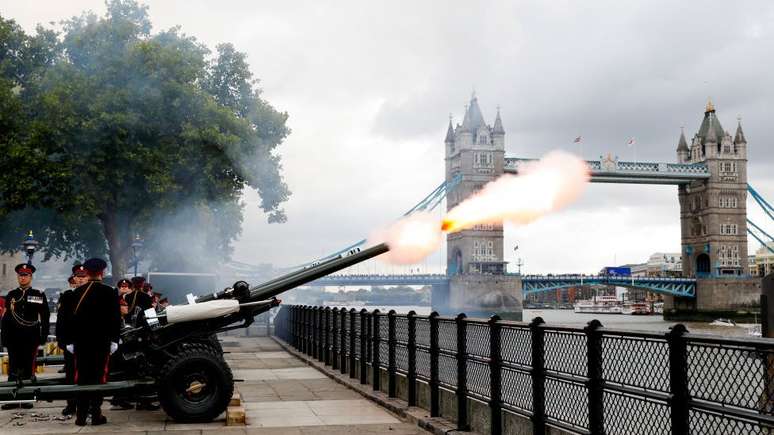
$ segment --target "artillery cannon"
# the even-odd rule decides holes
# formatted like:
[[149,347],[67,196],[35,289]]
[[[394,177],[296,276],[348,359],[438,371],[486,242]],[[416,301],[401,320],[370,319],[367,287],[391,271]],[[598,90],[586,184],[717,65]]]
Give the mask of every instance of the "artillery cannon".
[[388,251],[387,245],[380,244],[361,251],[351,251],[347,254],[295,271],[252,288],[245,281],[238,281],[231,287],[209,295],[199,296],[186,305],[170,306],[158,313],[151,309],[142,314],[137,327],[127,327],[122,331],[119,349],[111,358],[110,382],[100,385],[79,386],[65,383],[64,378],[34,380],[0,383],[0,402],[31,402],[39,400],[54,400],[70,398],[82,391],[98,391],[105,395],[157,396],[164,411],[177,422],[209,422],[225,411],[233,394],[234,382],[231,370],[225,360],[216,334],[250,326],[256,316],[280,304],[276,297],[284,292],[345,268],[372,258]]

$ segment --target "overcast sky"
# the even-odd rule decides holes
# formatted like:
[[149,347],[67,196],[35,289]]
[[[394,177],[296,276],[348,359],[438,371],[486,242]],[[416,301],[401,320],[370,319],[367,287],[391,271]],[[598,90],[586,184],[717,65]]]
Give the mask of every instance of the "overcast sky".
[[[499,104],[505,128],[507,156],[538,157],[557,147],[581,153],[589,160],[607,152],[629,159],[673,162],[681,125],[689,138],[697,131],[708,96],[713,98],[721,124],[733,134],[740,115],[749,144],[749,182],[769,198],[774,198],[774,125],[771,121],[774,96],[774,3],[767,1],[729,2],[685,1],[418,2],[400,1],[300,1],[147,1],[155,31],[176,25],[210,46],[229,41],[245,53],[268,101],[288,114],[292,134],[280,148],[285,176],[293,194],[286,204],[288,223],[268,225],[257,207],[257,193],[248,192],[245,224],[234,259],[253,264],[269,262],[279,266],[301,263],[349,244],[402,214],[444,179],[443,138],[450,113],[458,123],[474,88],[487,122],[492,124]],[[593,185],[578,203],[527,227],[506,227],[506,260],[515,262],[514,244],[529,273],[593,272],[608,264],[645,261],[652,252],[680,252],[678,192],[675,186]],[[0,12],[30,30],[37,24],[64,19],[88,9],[103,13],[102,1],[1,1]],[[772,231],[773,227],[749,201],[750,217]],[[435,256],[418,267],[439,269],[439,257]],[[578,134],[584,137],[582,148],[570,143]],[[636,148],[626,148],[628,137],[637,137]]]

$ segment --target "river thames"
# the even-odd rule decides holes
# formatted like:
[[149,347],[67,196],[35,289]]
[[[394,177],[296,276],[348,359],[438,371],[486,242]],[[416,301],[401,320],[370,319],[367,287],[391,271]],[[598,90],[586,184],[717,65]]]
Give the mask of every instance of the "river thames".
[[[664,320],[661,315],[644,315],[604,314],[586,314],[576,313],[571,310],[533,309],[524,309],[523,314],[523,321],[528,322],[537,317],[541,317],[547,324],[559,324],[571,326],[584,326],[593,319],[597,319],[606,327],[621,329],[652,331],[666,331],[676,323],[683,323],[690,332],[713,334],[725,336],[747,336],[751,324],[742,324],[735,326],[717,326],[701,322],[678,322]],[[419,315],[428,315],[432,310],[430,306],[388,306],[366,305],[349,305],[345,308],[354,308],[358,310],[365,308],[370,311],[377,309],[383,312],[393,309],[399,314],[405,314],[412,310]],[[342,307],[342,305],[331,304],[330,306]]]

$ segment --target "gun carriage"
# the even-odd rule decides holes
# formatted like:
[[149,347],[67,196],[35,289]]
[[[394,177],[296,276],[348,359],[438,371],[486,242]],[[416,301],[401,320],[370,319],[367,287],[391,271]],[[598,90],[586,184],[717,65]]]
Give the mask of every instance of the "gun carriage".
[[276,297],[282,293],[327,275],[377,256],[390,250],[384,243],[360,251],[356,250],[290,273],[251,288],[247,282],[238,281],[233,286],[212,294],[199,296],[190,304],[170,306],[158,313],[151,309],[141,316],[137,326],[124,328],[121,335],[121,344],[111,359],[118,363],[111,366],[110,382],[99,385],[80,386],[65,383],[65,378],[35,379],[0,383],[0,402],[29,402],[70,398],[82,391],[100,391],[105,397],[117,394],[139,396],[157,396],[164,411],[173,419],[180,422],[210,422],[225,411],[233,394],[234,382],[231,370],[223,356],[223,351],[217,338],[218,333],[250,326],[257,315],[266,312],[281,303]]

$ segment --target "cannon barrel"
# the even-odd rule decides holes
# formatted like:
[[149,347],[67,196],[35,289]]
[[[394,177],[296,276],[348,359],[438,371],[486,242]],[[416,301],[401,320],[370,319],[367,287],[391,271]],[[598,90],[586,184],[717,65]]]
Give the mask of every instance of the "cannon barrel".
[[314,266],[299,270],[257,286],[250,290],[250,300],[263,300],[271,298],[296,287],[303,285],[340,270],[375,257],[389,251],[389,248],[384,242],[351,255],[327,261]]

